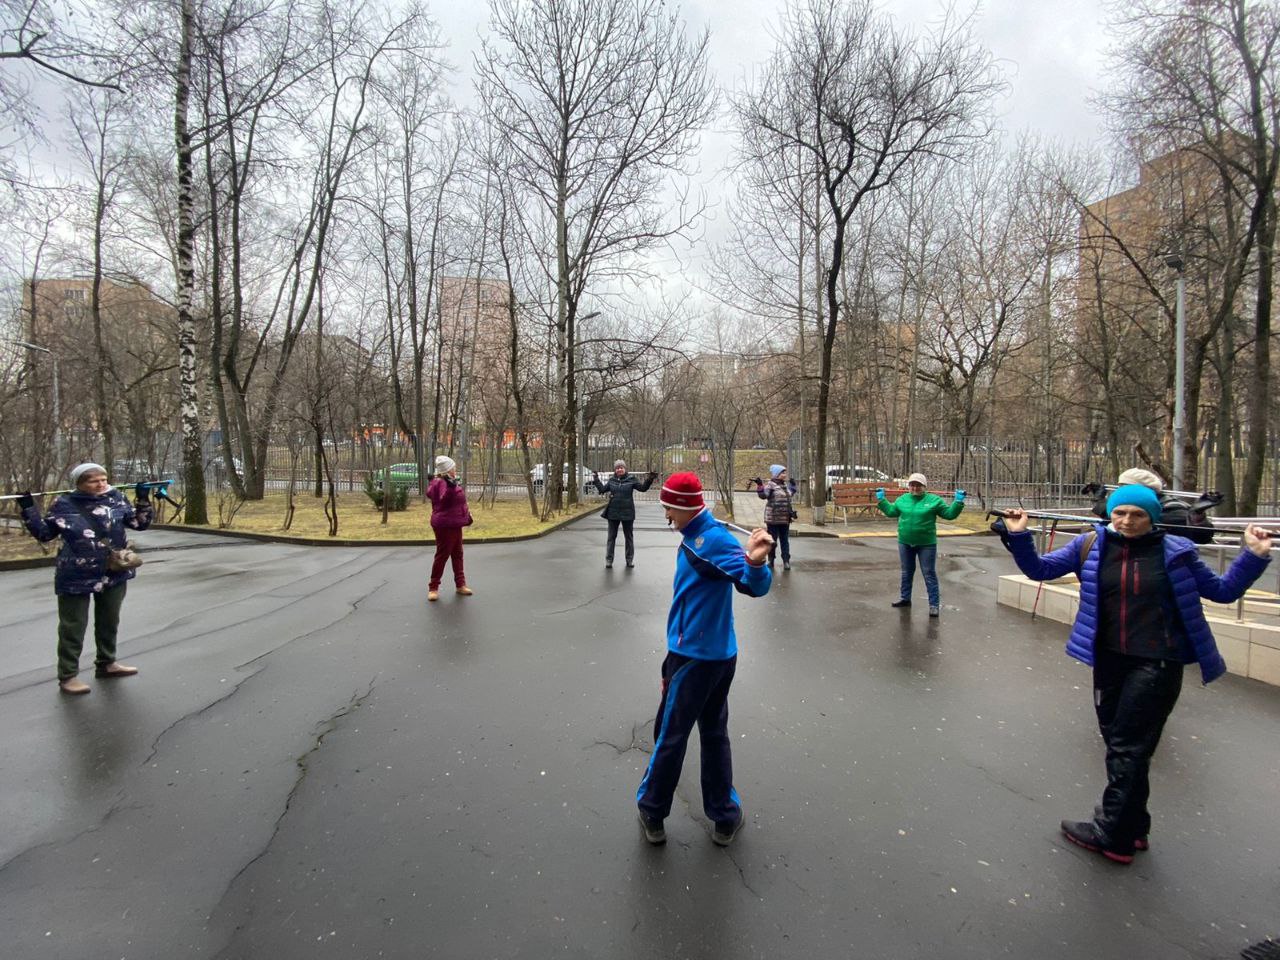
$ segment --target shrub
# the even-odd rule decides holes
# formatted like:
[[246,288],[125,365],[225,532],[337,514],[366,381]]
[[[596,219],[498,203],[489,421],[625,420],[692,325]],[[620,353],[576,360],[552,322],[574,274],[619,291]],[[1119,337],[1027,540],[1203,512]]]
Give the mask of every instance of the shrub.
[[[404,483],[392,483],[389,503],[387,509],[391,511],[406,511],[408,506],[408,485]],[[374,481],[371,476],[366,476],[364,483],[366,494],[377,509],[382,510],[384,491],[382,486]]]

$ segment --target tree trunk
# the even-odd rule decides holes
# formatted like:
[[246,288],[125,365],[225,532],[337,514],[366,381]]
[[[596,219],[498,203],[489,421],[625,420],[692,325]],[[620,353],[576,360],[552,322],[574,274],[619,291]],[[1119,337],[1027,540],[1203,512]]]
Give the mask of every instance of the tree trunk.
[[188,128],[188,114],[194,21],[194,0],[183,0],[175,98],[175,136],[177,156],[178,205],[177,266],[178,338],[180,366],[180,411],[183,439],[185,519],[188,524],[208,524],[202,460],[202,438],[196,377],[196,333],[192,307],[194,287],[194,236],[191,138]]

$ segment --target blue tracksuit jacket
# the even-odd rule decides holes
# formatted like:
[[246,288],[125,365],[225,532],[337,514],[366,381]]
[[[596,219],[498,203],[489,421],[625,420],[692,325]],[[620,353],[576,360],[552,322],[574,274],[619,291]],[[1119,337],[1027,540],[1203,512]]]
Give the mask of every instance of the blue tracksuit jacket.
[[748,563],[745,550],[728,530],[704,508],[683,530],[675,571],[673,600],[667,622],[667,642],[669,651],[699,660],[726,660],[738,654],[732,606],[733,590],[757,597],[767,594],[771,585],[771,573],[767,565],[754,566]]

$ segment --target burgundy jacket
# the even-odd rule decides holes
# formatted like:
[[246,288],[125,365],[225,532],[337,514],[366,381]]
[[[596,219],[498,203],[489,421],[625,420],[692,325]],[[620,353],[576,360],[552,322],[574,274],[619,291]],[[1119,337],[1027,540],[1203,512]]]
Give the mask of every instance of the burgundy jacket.
[[470,517],[465,491],[460,482],[451,482],[443,477],[435,477],[430,482],[427,489],[427,495],[433,506],[430,523],[433,528],[448,529],[465,527]]

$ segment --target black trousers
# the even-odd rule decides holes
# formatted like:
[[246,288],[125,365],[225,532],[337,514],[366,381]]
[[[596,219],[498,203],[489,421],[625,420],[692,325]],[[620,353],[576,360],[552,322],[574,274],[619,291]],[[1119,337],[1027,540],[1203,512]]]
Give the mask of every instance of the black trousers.
[[769,562],[774,562],[777,553],[780,548],[784,563],[790,561],[791,555],[789,539],[790,523],[766,523],[767,531],[774,540],[769,552]]
[[616,539],[619,525],[622,526],[625,542],[625,559],[627,563],[633,563],[634,557],[633,520],[620,520],[611,518],[607,520],[608,526],[608,534],[606,548],[606,563],[613,563]]
[[1119,852],[1132,853],[1135,840],[1149,834],[1151,819],[1148,810],[1150,761],[1156,750],[1165,724],[1180,694],[1184,669],[1180,662],[1142,658],[1101,650],[1095,653],[1094,679],[1094,702],[1100,730],[1106,746],[1107,783],[1096,824],[1110,848]]

